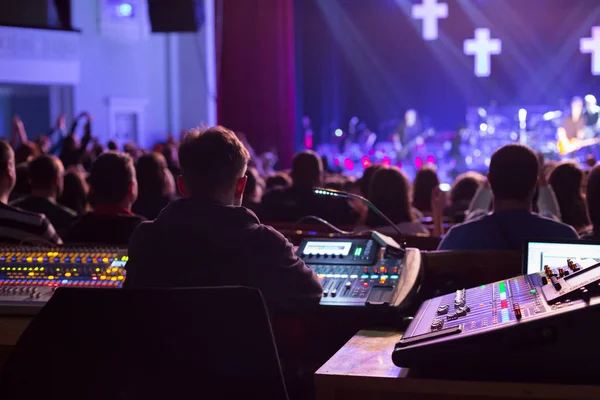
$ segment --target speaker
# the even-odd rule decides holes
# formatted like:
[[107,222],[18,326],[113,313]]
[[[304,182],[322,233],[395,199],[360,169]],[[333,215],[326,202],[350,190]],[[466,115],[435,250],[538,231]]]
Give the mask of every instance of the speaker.
[[60,29],[67,30],[72,30],[71,13],[71,0],[54,0],[54,4],[56,8],[56,12],[58,19],[58,24]]
[[148,9],[152,30],[152,32],[194,32],[198,30],[204,22],[204,0],[148,0]]
[[72,30],[71,21],[71,0],[55,0],[51,1],[45,0],[0,0],[0,25],[4,25],[33,28],[49,28],[65,30]]

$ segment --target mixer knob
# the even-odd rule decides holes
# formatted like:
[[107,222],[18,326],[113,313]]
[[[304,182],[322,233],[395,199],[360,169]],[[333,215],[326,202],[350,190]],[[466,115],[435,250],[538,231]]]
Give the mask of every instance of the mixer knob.
[[348,281],[345,283],[345,287],[348,288],[350,288],[352,286],[352,282]]
[[321,254],[317,253],[316,256],[316,258],[320,258],[321,256]]
[[430,328],[433,331],[441,330],[442,329],[444,324],[444,320],[441,318],[434,318],[432,322]]
[[437,315],[444,315],[448,313],[449,309],[449,305],[440,305],[437,310]]
[[546,276],[543,276],[541,279],[542,285],[544,286],[548,284],[548,280]]
[[35,298],[38,299],[41,297],[41,293],[40,292],[36,292],[38,293],[35,293]]
[[331,292],[331,296],[334,297],[336,297],[337,293],[336,289],[333,289]]
[[329,293],[330,292],[326,289],[324,290],[323,291],[323,297],[327,297]]

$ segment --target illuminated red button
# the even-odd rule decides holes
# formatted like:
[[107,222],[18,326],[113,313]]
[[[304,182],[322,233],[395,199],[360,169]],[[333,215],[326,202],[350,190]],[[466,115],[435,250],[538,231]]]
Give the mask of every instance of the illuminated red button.
[[506,300],[502,300],[501,303],[501,308],[503,309],[508,308],[508,301]]

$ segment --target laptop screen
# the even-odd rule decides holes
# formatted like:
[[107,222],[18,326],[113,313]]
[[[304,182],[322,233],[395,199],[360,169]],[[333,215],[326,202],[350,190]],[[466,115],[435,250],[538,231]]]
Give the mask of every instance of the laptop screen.
[[528,241],[525,255],[526,269],[526,274],[531,274],[543,271],[545,264],[552,268],[566,267],[568,258],[574,262],[586,267],[600,262],[600,243],[593,243],[576,241],[568,242]]

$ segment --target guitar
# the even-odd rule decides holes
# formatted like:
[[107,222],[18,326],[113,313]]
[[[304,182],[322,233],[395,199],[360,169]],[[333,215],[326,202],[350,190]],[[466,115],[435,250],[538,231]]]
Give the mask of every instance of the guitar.
[[560,139],[557,143],[558,150],[560,155],[566,155],[574,152],[586,147],[596,144],[600,143],[600,136],[595,138],[585,139],[579,139],[575,138],[571,139]]

